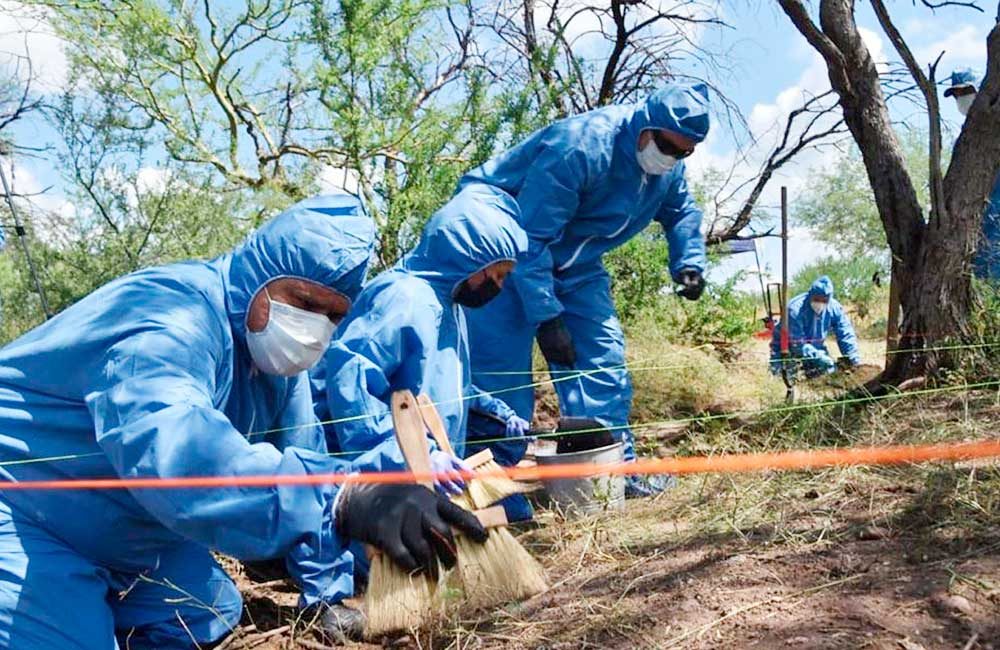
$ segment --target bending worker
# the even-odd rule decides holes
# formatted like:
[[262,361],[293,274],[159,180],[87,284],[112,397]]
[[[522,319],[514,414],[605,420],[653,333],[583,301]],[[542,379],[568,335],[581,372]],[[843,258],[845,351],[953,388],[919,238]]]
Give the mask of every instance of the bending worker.
[[[790,355],[802,368],[808,378],[836,372],[836,364],[824,343],[828,333],[833,330],[841,354],[851,366],[860,365],[861,359],[854,329],[842,305],[835,299],[833,281],[827,276],[822,276],[813,283],[808,291],[793,298],[788,305]],[[774,327],[771,346],[771,371],[776,374],[780,372],[782,361],[780,347],[781,330],[784,324],[780,322]]]
[[[1000,280],[1000,174],[995,180],[990,196],[986,197],[978,247],[973,262],[975,275],[981,279]],[[950,86],[944,91],[944,95],[954,97],[959,111],[963,116],[967,115],[978,94],[976,85],[977,81],[976,75],[969,69],[952,72]]]
[[[468,312],[474,383],[487,391],[499,391],[520,416],[530,420],[533,411],[532,340],[536,338],[553,374],[562,416],[594,417],[622,435],[627,460],[635,459],[633,436],[628,427],[632,393],[631,380],[625,366],[624,337],[610,293],[610,278],[601,261],[603,254],[627,242],[655,220],[662,225],[669,245],[671,277],[683,286],[680,295],[696,301],[704,290],[705,248],[700,230],[702,215],[687,186],[683,161],[705,137],[709,128],[708,88],[701,85],[669,85],[638,104],[611,106],[563,119],[534,133],[517,146],[464,175],[459,186],[485,181],[515,195],[521,210],[520,222],[529,237],[529,250],[511,276],[512,288],[485,308]],[[645,496],[660,491],[666,481],[629,477],[627,495]]]
[[[111,282],[0,350],[0,476],[4,482],[121,477],[126,479],[308,475],[352,469],[326,456],[322,433],[313,413],[306,371],[320,356],[362,282],[373,243],[373,226],[352,197],[323,197],[302,202],[266,224],[232,252],[209,262],[177,264],[140,271]],[[455,562],[451,525],[481,540],[486,536],[478,522],[431,491],[417,485],[317,486],[31,490],[0,489],[0,647],[46,650],[168,649],[206,647],[227,635],[241,618],[241,596],[209,551],[216,550],[244,560],[286,556],[289,572],[301,584],[303,606],[315,606],[322,625],[337,626],[320,605],[336,590],[334,563],[349,538],[379,546],[404,567],[416,569]]]
[[[313,395],[320,421],[326,422],[327,443],[331,451],[351,453],[356,467],[374,470],[393,470],[403,468],[403,460],[393,435],[390,407],[391,393],[403,389],[426,394],[436,403],[456,454],[464,455],[468,408],[473,408],[506,421],[510,435],[520,437],[529,425],[500,400],[481,393],[471,383],[466,317],[459,305],[478,309],[496,297],[528,240],[516,221],[518,206],[511,196],[489,185],[468,185],[429,219],[416,246],[394,266],[367,284],[322,361],[312,373]],[[438,482],[441,489],[461,492],[461,461],[436,448],[432,453],[432,464],[436,472],[455,472],[451,481]]]

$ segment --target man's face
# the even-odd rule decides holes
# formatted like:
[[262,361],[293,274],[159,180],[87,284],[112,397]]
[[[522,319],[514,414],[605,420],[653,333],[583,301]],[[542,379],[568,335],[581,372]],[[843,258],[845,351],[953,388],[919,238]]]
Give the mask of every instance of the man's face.
[[963,115],[967,115],[975,98],[977,91],[973,86],[965,86],[952,89],[952,95],[956,102],[959,112]]
[[351,301],[344,295],[329,287],[308,280],[296,278],[278,278],[267,283],[265,291],[259,291],[253,300],[248,312],[247,323],[248,329],[252,332],[262,331],[268,322],[270,310],[270,302],[267,298],[268,294],[271,299],[311,312],[326,315],[334,324],[338,324],[350,309]]
[[664,129],[644,129],[640,134],[638,141],[638,149],[642,150],[651,140],[655,143],[660,152],[678,159],[686,158],[695,150],[696,143],[683,135]]
[[492,264],[468,277],[465,281],[471,291],[476,291],[488,280],[492,280],[496,285],[502,289],[506,278],[514,268],[515,263],[511,261],[501,261]]

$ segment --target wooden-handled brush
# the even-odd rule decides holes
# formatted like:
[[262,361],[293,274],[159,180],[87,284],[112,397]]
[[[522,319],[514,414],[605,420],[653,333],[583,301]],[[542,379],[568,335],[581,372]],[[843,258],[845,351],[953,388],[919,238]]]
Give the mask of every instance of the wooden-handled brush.
[[[512,480],[502,474],[502,468],[495,460],[491,451],[486,449],[465,459],[473,472],[488,474],[485,476],[467,480],[467,493],[471,506],[455,498],[456,503],[468,509],[487,507],[508,496],[515,494],[531,491],[532,487]],[[424,423],[438,445],[444,451],[455,457],[454,450],[447,435],[443,422],[433,402],[428,395],[422,394],[417,397]]]
[[[524,599],[546,590],[548,586],[542,567],[522,546],[506,527],[507,521],[502,507],[498,506],[488,510],[496,511],[502,526],[492,529],[485,544],[477,544],[460,535],[457,539],[459,573],[467,600],[473,607],[491,607],[514,600]],[[442,450],[455,455],[436,407],[427,395],[421,395],[418,400],[424,422]],[[466,482],[469,487],[463,495],[453,501],[469,509],[469,504],[474,502],[469,488],[480,479],[472,479]],[[515,482],[505,477],[499,477],[515,485],[515,493],[522,491]],[[487,462],[499,467],[489,453]]]
[[[442,605],[441,599],[437,598],[437,585],[429,576],[422,574],[409,574],[391,561],[387,555],[369,550],[370,563],[369,583],[365,599],[367,614],[366,637],[376,637],[391,632],[418,628],[432,618]],[[392,416],[396,439],[408,468],[411,472],[425,476],[419,483],[433,490],[433,482],[428,478],[431,473],[429,457],[429,447],[418,405],[409,391],[400,391],[393,394],[391,400]]]
[[[418,628],[443,611],[445,604],[443,582],[448,579],[447,571],[439,571],[438,582],[423,574],[409,574],[392,562],[386,555],[369,548],[371,564],[369,583],[365,600],[368,619],[365,635],[371,638],[398,631]],[[417,483],[433,490],[432,473],[426,431],[418,404],[410,391],[398,391],[392,395],[391,404],[395,436],[409,471],[421,476]],[[502,506],[473,511],[485,528],[504,527],[507,523]]]

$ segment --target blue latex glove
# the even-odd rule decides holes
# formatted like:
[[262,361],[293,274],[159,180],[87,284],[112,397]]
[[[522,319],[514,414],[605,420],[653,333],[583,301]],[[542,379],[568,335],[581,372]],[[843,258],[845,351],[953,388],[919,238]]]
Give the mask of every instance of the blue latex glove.
[[471,467],[462,460],[457,458],[446,452],[439,450],[435,450],[430,453],[431,469],[436,474],[444,474],[448,476],[436,476],[434,481],[436,490],[443,494],[461,494],[465,486],[465,482],[460,473],[462,471],[471,472]]
[[512,415],[506,422],[506,429],[505,433],[508,438],[518,438],[523,437],[530,427],[530,423],[526,420],[516,415]]
[[825,373],[833,373],[836,369],[836,362],[827,354],[821,354],[816,358],[816,362]]

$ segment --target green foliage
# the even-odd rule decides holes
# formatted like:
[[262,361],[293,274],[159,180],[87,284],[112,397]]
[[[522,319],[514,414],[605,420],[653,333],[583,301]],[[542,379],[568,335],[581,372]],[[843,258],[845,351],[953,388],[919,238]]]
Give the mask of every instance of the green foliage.
[[[950,361],[958,378],[965,381],[980,381],[984,378],[995,379],[1000,377],[1000,303],[1000,285],[994,282],[974,279],[973,286],[977,298],[970,318],[971,336],[968,341],[952,340],[951,345],[970,345],[959,349],[951,357]],[[939,343],[939,345],[948,345],[948,343]]]
[[626,325],[654,321],[663,327],[670,342],[699,344],[715,342],[733,343],[748,339],[758,327],[754,317],[758,307],[756,298],[738,291],[735,287],[744,277],[740,273],[721,284],[709,283],[701,299],[693,302],[673,295],[673,284],[668,269],[668,248],[660,226],[654,224],[625,244],[604,256],[604,263],[612,279],[612,294],[621,319]]
[[[500,147],[553,117],[554,100],[529,81],[496,77],[488,68],[474,64],[476,19],[472,5],[464,0],[296,0],[189,3],[160,0],[120,3],[91,0],[74,3],[33,0],[29,3],[46,8],[57,31],[67,43],[79,96],[68,95],[60,117],[91,125],[102,146],[115,146],[121,138],[147,143],[132,150],[136,168],[149,163],[135,155],[162,156],[200,175],[221,191],[247,190],[270,197],[252,215],[264,219],[291,202],[315,192],[320,175],[333,169],[346,179],[346,190],[363,196],[380,229],[379,266],[389,266],[408,248],[425,219],[450,196],[461,173],[486,159]],[[95,143],[67,138],[69,153]]]
[[[824,257],[802,268],[793,278],[790,284],[790,292],[792,297],[809,290],[812,283],[820,276],[827,275],[833,280],[835,297],[859,318],[864,319],[883,317],[888,298],[888,279],[883,265],[877,260],[870,257]],[[873,277],[876,273],[881,274],[883,284],[880,288],[874,284]]]
[[604,257],[604,263],[612,278],[612,294],[620,316],[624,322],[631,321],[653,300],[663,291],[673,286],[667,266],[668,248],[660,225],[654,224],[622,246],[607,253]]
[[[29,234],[31,255],[38,269],[50,309],[56,313],[116,277],[144,267],[189,259],[207,259],[229,250],[241,239],[250,222],[232,218],[242,211],[243,197],[235,193],[216,195],[175,175],[156,188],[129,192],[126,185],[108,181],[98,190],[110,192],[121,191],[123,199],[119,202],[109,203],[103,216],[93,211],[82,210],[68,219],[46,213],[25,214],[36,227]],[[0,281],[3,287],[3,318],[0,340],[8,341],[43,321],[43,311],[19,244],[12,241],[0,258]]]
[[645,312],[662,325],[665,332],[674,332],[666,335],[671,342],[693,345],[709,344],[726,346],[747,341],[761,326],[756,317],[759,306],[757,298],[736,289],[736,285],[743,280],[743,274],[737,274],[722,283],[709,283],[700,300],[692,302],[670,294],[660,294],[646,306]]
[[887,246],[884,232],[860,153],[853,151],[840,157],[833,170],[814,174],[803,196],[799,199],[795,214],[797,220],[811,229],[819,240],[850,257],[871,256],[887,259]]

